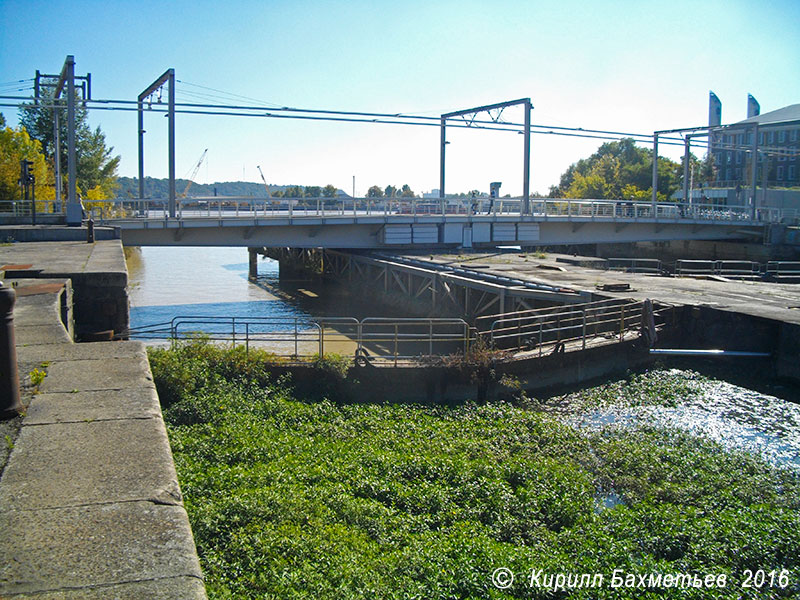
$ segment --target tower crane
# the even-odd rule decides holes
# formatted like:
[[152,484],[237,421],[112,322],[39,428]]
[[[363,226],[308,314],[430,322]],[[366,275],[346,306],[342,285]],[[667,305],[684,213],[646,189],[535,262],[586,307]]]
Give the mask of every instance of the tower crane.
[[260,166],[256,166],[264,183],[266,189],[267,197],[267,198],[271,199],[272,198],[271,193]]
[[206,148],[200,157],[193,169],[188,182],[181,196],[185,198],[190,188],[194,182],[194,178],[199,170],[200,167],[207,153],[208,149]]

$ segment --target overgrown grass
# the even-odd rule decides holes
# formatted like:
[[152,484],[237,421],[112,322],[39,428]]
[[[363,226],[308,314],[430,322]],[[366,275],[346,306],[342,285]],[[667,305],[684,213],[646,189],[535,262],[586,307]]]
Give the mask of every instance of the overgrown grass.
[[[586,433],[558,422],[556,418],[502,403],[448,408],[368,404],[352,404],[294,398],[290,380],[272,377],[264,356],[229,354],[199,344],[151,352],[151,363],[162,400],[180,480],[211,598],[427,598],[640,598],[649,590],[609,588],[613,569],[631,573],[668,573],[729,574],[728,585],[714,597],[739,598],[743,569],[789,569],[790,589],[762,589],[759,597],[782,597],[800,594],[800,527],[800,482],[795,474],[772,468],[745,454],[725,452],[719,446],[681,433],[647,428]],[[603,588],[557,593],[527,586],[533,569],[549,573],[603,573],[606,578]],[[710,598],[709,589],[661,589],[653,597]],[[507,590],[495,589],[490,576],[500,566],[516,573],[515,583]],[[624,503],[605,510],[597,500],[612,490]]]

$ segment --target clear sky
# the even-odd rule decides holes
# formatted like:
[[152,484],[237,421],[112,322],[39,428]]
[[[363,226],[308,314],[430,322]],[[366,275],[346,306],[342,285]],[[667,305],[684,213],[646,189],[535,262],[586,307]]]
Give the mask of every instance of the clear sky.
[[[67,54],[75,55],[77,74],[92,73],[92,97],[131,100],[168,68],[176,68],[178,101],[206,101],[194,94],[215,94],[214,101],[324,109],[438,115],[445,112],[530,96],[533,123],[642,133],[707,124],[709,89],[723,102],[723,123],[745,119],[747,93],[757,97],[763,113],[800,102],[800,4],[797,0],[583,1],[414,1],[182,1],[0,0],[0,84],[32,78],[35,72],[58,73]],[[355,176],[357,195],[364,195],[370,185],[408,184],[419,193],[439,186],[439,128],[177,115],[177,176],[187,176],[206,147],[209,156],[195,179],[201,183],[236,180],[260,181],[256,166],[260,164],[270,184],[336,185],[350,194]],[[503,181],[502,193],[522,193],[522,136],[515,133],[448,130],[447,191],[487,190],[489,181]],[[545,192],[571,163],[592,153],[601,142],[545,135],[532,136],[531,191]],[[101,126],[115,152],[122,156],[119,175],[137,175],[136,113],[91,112],[90,124]],[[166,177],[166,120],[153,113],[146,118],[146,175]],[[508,109],[503,117],[521,122],[522,109]],[[3,106],[0,110],[14,126],[17,110]],[[235,98],[193,86],[204,86],[251,99]],[[662,152],[677,158],[680,148]]]

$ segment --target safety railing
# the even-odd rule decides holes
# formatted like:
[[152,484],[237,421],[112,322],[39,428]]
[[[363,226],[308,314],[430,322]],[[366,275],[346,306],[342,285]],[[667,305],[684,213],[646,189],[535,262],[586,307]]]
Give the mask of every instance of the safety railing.
[[657,259],[637,258],[607,258],[607,269],[609,270],[636,273],[661,274],[664,270],[661,261]]
[[[477,320],[479,335],[485,339],[494,347],[512,351],[537,351],[540,357],[548,350],[563,349],[567,343],[576,343],[576,348],[584,349],[597,338],[622,341],[628,333],[640,331],[643,325],[643,314],[645,302],[615,299],[583,304],[532,310],[481,317]],[[657,326],[664,324],[661,315],[665,308],[653,310]]]
[[233,346],[244,345],[246,353],[252,348],[264,349],[280,357],[298,359],[331,353],[353,355],[361,363],[374,361],[395,363],[413,361],[422,357],[446,355],[468,351],[470,343],[470,328],[464,320],[449,318],[378,318],[328,317],[316,319],[297,317],[237,317],[177,316],[170,321],[131,329],[126,332],[126,337],[150,340],[164,340],[175,341],[201,338],[213,342],[229,343]]
[[[444,216],[459,215],[479,218],[483,216],[519,216],[525,203],[519,198],[330,198],[287,198],[214,197],[177,199],[176,204],[176,217],[181,219],[198,218],[279,218],[353,216]],[[719,221],[753,222],[753,209],[748,206],[727,206],[711,203],[695,203],[683,204],[672,202],[651,203],[622,200],[583,200],[534,198],[529,200],[528,215],[541,218],[565,218],[627,220],[650,219],[679,220],[685,219]],[[94,201],[87,211],[100,223],[136,219],[163,219],[169,217],[168,202],[164,199]],[[793,209],[758,208],[755,213],[755,222],[789,222],[797,219],[800,213]]]
[[691,276],[714,275],[730,278],[745,278],[754,279],[762,276],[762,267],[760,263],[751,261],[715,260],[688,260],[683,259],[675,261],[675,275],[680,276]]

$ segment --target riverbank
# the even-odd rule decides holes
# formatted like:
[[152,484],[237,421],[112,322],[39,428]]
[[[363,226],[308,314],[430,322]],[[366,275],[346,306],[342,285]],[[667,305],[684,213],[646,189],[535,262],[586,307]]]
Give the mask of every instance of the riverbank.
[[[800,536],[795,525],[800,514],[800,475],[774,466],[747,452],[668,427],[637,426],[591,429],[573,426],[538,402],[518,396],[515,402],[446,406],[388,405],[379,398],[362,404],[307,399],[285,378],[276,378],[257,360],[202,346],[151,353],[151,364],[164,408],[178,473],[211,598],[309,597],[344,598],[552,597],[553,587],[529,585],[533,573],[602,574],[601,585],[570,597],[635,598],[649,590],[610,588],[613,571],[661,582],[660,597],[707,598],[710,589],[663,586],[666,575],[724,576],[725,586],[713,589],[719,598],[740,598],[749,571],[775,571],[787,587],[761,587],[760,598],[800,594]],[[581,397],[588,407],[610,397],[624,405],[679,403],[693,392],[686,379],[659,372],[585,391]],[[508,585],[491,577],[502,567],[516,579]]]

